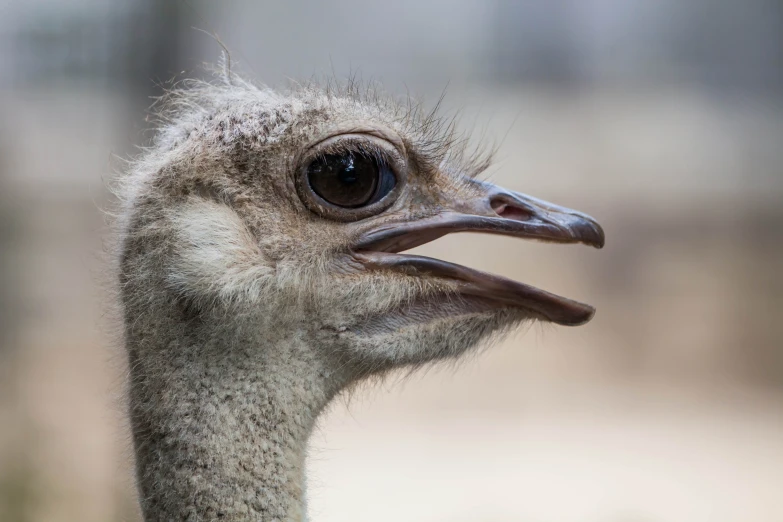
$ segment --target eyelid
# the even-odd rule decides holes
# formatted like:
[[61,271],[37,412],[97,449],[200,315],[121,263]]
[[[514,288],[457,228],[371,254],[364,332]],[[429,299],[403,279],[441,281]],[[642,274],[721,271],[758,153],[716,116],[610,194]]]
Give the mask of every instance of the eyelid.
[[360,137],[369,140],[379,140],[393,147],[401,157],[407,157],[407,152],[405,144],[402,138],[394,131],[387,127],[372,123],[358,121],[352,126],[342,125],[338,128],[326,129],[320,138],[310,144],[307,149],[314,149],[324,142],[341,138]]

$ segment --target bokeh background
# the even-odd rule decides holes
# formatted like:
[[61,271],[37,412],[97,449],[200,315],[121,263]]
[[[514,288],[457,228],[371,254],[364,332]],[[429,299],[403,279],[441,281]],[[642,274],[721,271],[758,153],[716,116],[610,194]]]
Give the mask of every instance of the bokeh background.
[[309,474],[310,514],[315,521],[421,521],[770,522],[783,520],[783,4],[777,0],[489,0],[303,1],[1,0],[0,5],[0,522],[137,522],[129,440],[123,422],[123,355],[115,345],[102,280],[101,255],[108,182],[151,133],[145,120],[153,98],[175,78],[203,76],[202,62],[216,62],[221,48],[204,31],[216,33],[232,52],[235,69],[260,82],[283,88],[290,79],[352,75],[382,83],[394,95],[412,94],[431,107],[446,88],[445,113],[462,112],[461,127],[500,146],[490,178],[509,187],[585,211],[602,221],[609,241],[603,251],[466,235],[452,236],[418,249],[431,255],[520,279],[597,305],[595,321],[576,329],[534,326],[458,368],[425,373],[337,403],[322,421],[312,446]]

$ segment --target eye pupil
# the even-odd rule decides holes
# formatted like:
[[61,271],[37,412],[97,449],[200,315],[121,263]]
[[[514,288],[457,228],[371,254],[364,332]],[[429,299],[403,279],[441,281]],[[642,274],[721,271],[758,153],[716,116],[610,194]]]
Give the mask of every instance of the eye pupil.
[[[395,184],[394,176],[388,166],[377,160],[372,156],[360,153],[325,154],[312,162],[307,169],[307,175],[310,186],[316,194],[326,201],[336,206],[348,208],[357,208],[373,203],[387,194]],[[392,181],[386,180],[391,175]]]

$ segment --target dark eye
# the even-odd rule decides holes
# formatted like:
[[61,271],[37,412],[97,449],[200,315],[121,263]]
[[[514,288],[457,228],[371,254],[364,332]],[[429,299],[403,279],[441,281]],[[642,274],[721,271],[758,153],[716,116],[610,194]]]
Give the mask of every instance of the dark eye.
[[351,152],[342,154],[326,154],[315,159],[307,168],[307,176],[309,184],[315,193],[326,201],[336,206],[347,208],[358,208],[377,202],[392,190],[396,183],[396,179],[390,167],[384,162],[371,155]]

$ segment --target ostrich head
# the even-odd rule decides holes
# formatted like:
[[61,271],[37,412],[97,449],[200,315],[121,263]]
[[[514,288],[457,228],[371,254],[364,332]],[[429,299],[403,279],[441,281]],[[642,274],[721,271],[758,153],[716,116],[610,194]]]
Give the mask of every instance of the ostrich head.
[[302,469],[307,438],[317,415],[337,392],[356,381],[396,368],[458,357],[484,338],[530,319],[577,326],[592,318],[593,308],[524,284],[440,260],[401,253],[449,233],[467,231],[601,247],[605,238],[599,225],[587,215],[476,180],[488,161],[466,154],[449,126],[415,109],[378,98],[306,87],[281,95],[234,79],[233,85],[199,85],[171,97],[166,106],[163,125],[152,147],[133,165],[124,182],[125,204],[119,278],[124,309],[126,345],[131,365],[131,412],[144,510],[148,520],[208,520],[222,515],[227,521],[303,517]]

